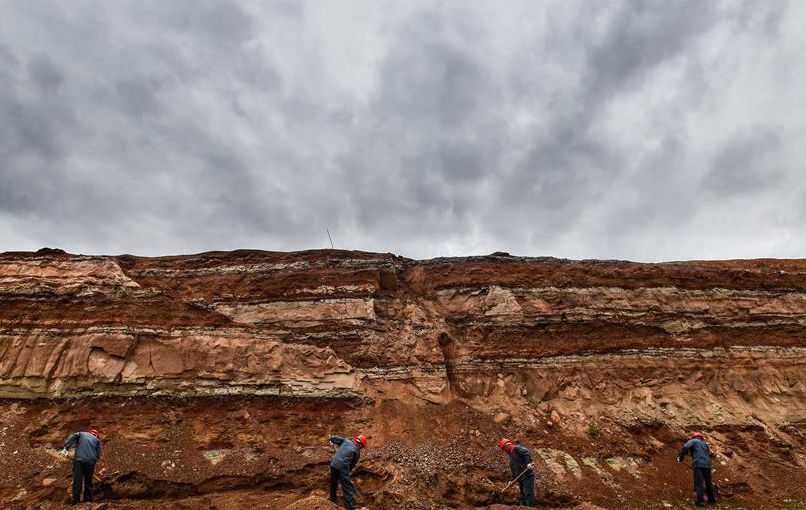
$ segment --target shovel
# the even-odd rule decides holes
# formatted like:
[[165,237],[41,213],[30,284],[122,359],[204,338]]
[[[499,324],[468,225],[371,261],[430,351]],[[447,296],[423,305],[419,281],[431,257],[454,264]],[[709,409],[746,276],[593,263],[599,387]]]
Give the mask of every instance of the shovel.
[[499,495],[501,495],[506,491],[525,474],[530,470],[528,467],[522,471],[517,477],[509,482],[499,493]]
[[[714,489],[715,494],[719,499],[721,496],[721,489],[720,484],[716,481],[713,480],[713,475],[712,478],[712,485]],[[685,462],[680,462],[687,467],[693,472],[694,468],[689,464]],[[711,472],[714,473],[715,469],[712,468]]]
[[[104,486],[109,486],[117,481],[117,480],[121,475],[121,471],[116,471],[112,473],[106,474],[102,477],[97,473],[93,473],[93,478],[96,485],[96,489],[100,489]],[[68,497],[72,497],[72,484],[67,484],[67,493]],[[68,476],[72,481],[72,473]]]
[[509,482],[502,490],[498,491],[494,491],[490,493],[490,497],[493,504],[500,503],[502,499],[503,494],[529,470],[529,468],[527,468],[522,472],[514,479]]
[[[351,480],[355,494],[356,498],[355,499],[358,504],[362,506],[366,504],[366,498],[362,492],[358,488],[354,480],[351,475]],[[333,443],[330,443],[329,446],[331,446],[334,453],[338,450],[338,446]],[[328,435],[330,438],[334,435],[330,433]],[[360,498],[361,502],[359,504],[358,501]]]

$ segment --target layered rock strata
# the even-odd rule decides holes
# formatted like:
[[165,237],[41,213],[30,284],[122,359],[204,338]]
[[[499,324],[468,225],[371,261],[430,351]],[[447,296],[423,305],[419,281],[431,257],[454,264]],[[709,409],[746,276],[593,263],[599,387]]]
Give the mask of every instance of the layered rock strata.
[[[328,251],[294,253],[240,252],[157,258],[72,256],[54,250],[31,254],[6,253],[0,258],[0,395],[6,397],[168,394],[193,395],[238,394],[278,394],[296,396],[372,396],[387,385],[401,381],[412,395],[435,401],[495,394],[497,388],[511,398],[515,392],[533,405],[549,401],[567,385],[597,396],[594,400],[612,403],[616,386],[635,367],[650,378],[632,389],[662,385],[701,386],[708,392],[730,392],[756,399],[766,395],[802,397],[806,318],[806,264],[802,261],[749,261],[646,264],[500,256],[414,261],[390,255]],[[571,385],[552,379],[574,372],[586,378]]]
[[[500,432],[554,430],[582,439],[595,428],[650,436],[628,448],[594,456],[579,450],[571,461],[545,444],[545,462],[570,476],[594,476],[609,484],[620,470],[641,469],[677,435],[698,427],[708,431],[716,445],[728,445],[738,431],[761,431],[791,467],[805,467],[804,428],[806,421],[806,260],[765,260],[644,264],[616,261],[575,261],[505,255],[416,261],[388,254],[336,251],[285,253],[242,251],[158,258],[81,256],[45,249],[36,253],[0,253],[0,398],[31,399],[162,396],[166,397],[273,396],[295,399],[355,399],[375,406],[395,401],[410,409],[458,403],[491,418]],[[733,459],[750,457],[738,449]]]

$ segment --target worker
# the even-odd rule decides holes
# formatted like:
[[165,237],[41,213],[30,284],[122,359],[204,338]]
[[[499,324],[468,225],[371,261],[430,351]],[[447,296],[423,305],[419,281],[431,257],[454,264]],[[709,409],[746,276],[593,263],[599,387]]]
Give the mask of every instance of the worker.
[[508,438],[503,438],[498,444],[499,449],[509,456],[511,476],[512,481],[517,480],[520,488],[520,505],[528,507],[536,507],[534,465],[532,459],[532,454],[528,449],[523,446],[513,444]]
[[357,435],[352,441],[348,439],[338,436],[330,436],[330,443],[338,447],[331,461],[330,468],[330,499],[333,503],[337,503],[337,488],[340,483],[344,500],[344,505],[347,510],[354,510],[354,499],[355,491],[350,476],[351,472],[359,462],[360,456],[360,450],[367,446],[367,440],[365,436],[361,435]]
[[704,495],[707,491],[708,505],[716,505],[716,497],[712,481],[712,463],[711,452],[701,432],[694,432],[680,450],[677,457],[678,462],[682,462],[685,456],[690,453],[692,457],[692,466],[694,486],[696,493],[695,506],[700,507],[705,507],[705,501]]
[[86,432],[77,432],[70,435],[67,439],[61,452],[63,456],[67,459],[69,449],[75,444],[72,486],[72,504],[78,504],[80,500],[82,485],[84,489],[84,502],[91,502],[93,498],[93,476],[95,466],[101,456],[101,444],[98,431],[93,428]]

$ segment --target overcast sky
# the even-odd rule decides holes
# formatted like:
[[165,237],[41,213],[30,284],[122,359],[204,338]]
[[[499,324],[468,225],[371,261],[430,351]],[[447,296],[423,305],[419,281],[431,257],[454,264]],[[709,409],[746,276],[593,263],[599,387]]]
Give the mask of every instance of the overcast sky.
[[651,261],[703,258],[805,257],[806,248],[806,1],[478,2],[416,2],[46,1],[0,1],[0,251],[58,247],[77,253],[158,255],[244,248],[291,250],[328,247],[328,227],[337,248],[390,252],[416,258],[508,251],[513,254]]

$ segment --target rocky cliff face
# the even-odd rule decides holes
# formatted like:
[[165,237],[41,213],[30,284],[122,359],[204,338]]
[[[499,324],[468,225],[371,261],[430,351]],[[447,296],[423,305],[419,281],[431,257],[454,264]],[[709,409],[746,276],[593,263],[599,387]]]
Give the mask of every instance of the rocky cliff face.
[[[652,264],[496,256],[415,261],[386,254],[334,251],[279,253],[243,251],[157,258],[76,256],[50,251],[0,254],[0,396],[6,409],[3,434],[15,429],[25,439],[16,451],[42,457],[73,426],[104,425],[111,450],[144,443],[154,461],[127,464],[121,450],[110,463],[129,478],[107,486],[107,497],[122,504],[156,493],[171,500],[199,495],[181,484],[203,487],[216,477],[239,476],[236,489],[258,485],[282,495],[316,487],[316,467],[326,467],[327,451],[315,451],[293,466],[276,446],[287,440],[302,449],[338,426],[368,431],[372,441],[366,475],[376,509],[490,505],[491,477],[506,468],[490,447],[499,434],[513,434],[535,448],[543,462],[544,502],[567,507],[585,499],[617,509],[646,500],[678,504],[688,499],[688,475],[664,467],[686,432],[702,428],[720,454],[725,490],[748,505],[804,496],[806,453],[806,261],[767,260]],[[51,501],[53,492],[17,493],[45,470],[0,474],[9,501]],[[153,437],[168,435],[162,406],[169,406],[185,447],[170,456],[171,470],[161,464],[170,446]],[[409,488],[423,479],[431,480],[424,497],[416,498]],[[309,469],[298,483],[282,482],[292,469]],[[155,435],[133,435],[125,426],[133,421]],[[240,469],[207,461],[221,454]],[[16,440],[0,444],[0,455],[6,455]],[[135,478],[142,491],[124,488]],[[295,430],[281,430],[304,416]]]

